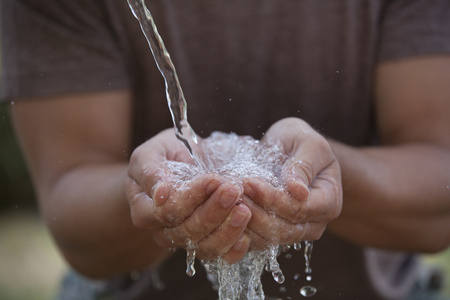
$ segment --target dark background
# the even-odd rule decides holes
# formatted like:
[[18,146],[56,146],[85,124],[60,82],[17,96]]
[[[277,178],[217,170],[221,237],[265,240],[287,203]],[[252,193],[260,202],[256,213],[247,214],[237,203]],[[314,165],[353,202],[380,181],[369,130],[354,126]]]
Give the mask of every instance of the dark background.
[[25,162],[15,139],[8,112],[9,110],[9,104],[0,104],[0,213],[12,209],[19,209],[36,210],[36,203],[34,194],[29,176],[26,170]]

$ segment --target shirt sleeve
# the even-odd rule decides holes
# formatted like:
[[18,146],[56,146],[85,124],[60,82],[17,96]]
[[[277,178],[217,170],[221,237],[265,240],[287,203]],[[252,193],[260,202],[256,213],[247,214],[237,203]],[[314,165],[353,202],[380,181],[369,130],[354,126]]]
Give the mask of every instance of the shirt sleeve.
[[397,59],[410,56],[425,55],[446,54],[450,54],[450,1],[446,0],[396,0],[394,1],[386,1],[385,13],[381,23],[381,29],[379,38],[378,61]]
[[107,14],[106,3],[116,1],[68,0],[1,0],[2,67],[1,88],[0,99],[5,102],[10,99],[43,96],[49,96],[66,93],[100,91],[125,88],[129,86],[129,79],[126,61],[121,47],[116,37],[111,16]]

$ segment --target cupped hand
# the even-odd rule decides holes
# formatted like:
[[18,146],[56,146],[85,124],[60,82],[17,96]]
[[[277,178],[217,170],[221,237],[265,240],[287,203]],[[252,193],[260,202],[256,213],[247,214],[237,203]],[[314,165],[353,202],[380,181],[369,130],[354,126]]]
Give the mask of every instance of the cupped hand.
[[258,239],[252,237],[252,247],[260,248],[262,240],[275,244],[289,245],[306,240],[316,240],[320,238],[328,223],[339,215],[342,207],[342,191],[341,176],[339,164],[326,139],[314,130],[305,122],[296,118],[288,118],[279,121],[270,127],[261,142],[271,145],[277,145],[288,157],[282,168],[281,177],[284,187],[275,187],[261,179],[251,178],[244,180],[244,203],[249,206],[252,212],[252,217],[249,227],[254,235],[258,236]]
[[192,178],[186,178],[183,182],[178,181],[173,171],[165,162],[172,161],[188,164],[194,164],[185,147],[175,137],[172,130],[166,130],[144,143],[134,151],[130,160],[127,184],[127,197],[129,201],[133,223],[138,227],[147,229],[160,247],[167,248],[181,247],[186,248],[195,248],[197,257],[201,259],[209,260],[220,256],[229,262],[239,261],[248,250],[250,241],[249,236],[244,232],[251,218],[251,210],[241,202],[243,191],[242,187],[225,181],[225,179],[217,174],[209,173],[198,175],[192,172]]

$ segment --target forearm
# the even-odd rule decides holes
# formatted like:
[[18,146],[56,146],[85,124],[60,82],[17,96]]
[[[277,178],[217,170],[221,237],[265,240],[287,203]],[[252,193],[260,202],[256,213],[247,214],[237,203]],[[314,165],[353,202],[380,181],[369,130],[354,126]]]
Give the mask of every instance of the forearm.
[[449,150],[432,145],[410,144],[388,147],[374,147],[357,149],[340,144],[336,142],[331,142],[334,151],[340,163],[342,171],[344,195],[343,211],[340,217],[329,225],[330,230],[347,240],[359,244],[407,251],[430,252],[438,251],[448,246],[450,242],[450,155]]
[[64,255],[72,266],[80,272],[90,277],[104,277],[131,271],[157,263],[166,256],[167,252],[156,245],[151,235],[146,231],[138,229],[132,224],[129,206],[125,194],[124,182],[127,175],[127,163],[118,163],[116,164],[82,165],[70,170],[58,179],[49,192],[48,198],[41,206],[42,211],[52,233]]

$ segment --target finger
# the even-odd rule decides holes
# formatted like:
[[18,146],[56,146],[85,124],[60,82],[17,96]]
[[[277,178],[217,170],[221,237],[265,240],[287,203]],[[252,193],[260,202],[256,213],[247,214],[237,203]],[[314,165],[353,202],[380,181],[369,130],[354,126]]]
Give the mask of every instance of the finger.
[[309,190],[305,185],[292,181],[290,183],[295,193],[301,198],[299,199],[295,198],[291,195],[283,188],[275,188],[269,183],[261,179],[250,178],[244,180],[244,193],[251,199],[265,210],[287,220],[292,223],[306,222],[304,214],[307,199],[309,195]]
[[307,222],[304,226],[305,230],[305,234],[302,240],[305,241],[314,241],[320,239],[320,238],[324,232],[328,223],[326,222]]
[[137,181],[149,195],[151,195],[153,186],[157,184],[159,180],[170,178],[172,171],[163,165],[165,161],[174,161],[188,163],[193,165],[193,161],[188,152],[174,136],[172,130],[165,130],[135,149],[130,158],[129,168],[128,172],[130,177]]
[[[223,179],[217,174],[205,174],[196,177],[191,181],[187,183],[182,187],[175,187],[170,183],[163,183],[162,188],[169,190],[168,199],[162,203],[164,205],[156,206],[155,212],[162,222],[168,226],[173,227],[181,224],[201,205],[217,190],[222,183]],[[155,199],[160,199],[159,186],[155,190]],[[166,196],[166,190],[165,190],[160,193]]]
[[237,202],[242,193],[241,187],[228,183],[224,183],[217,188],[209,197],[206,201],[197,207],[189,217],[185,220],[181,226],[181,228],[191,240],[198,241],[209,235],[224,222]]
[[[250,221],[245,232],[249,237],[251,241],[250,240],[250,244],[249,249],[260,250],[266,249],[270,244],[269,240],[264,238],[259,234],[250,228]],[[253,218],[253,210],[252,212],[252,220]]]
[[254,232],[259,239],[263,239],[265,243],[261,243],[261,240],[255,239],[255,244],[257,248],[264,248],[271,244],[292,244],[303,240],[306,233],[304,226],[300,224],[291,223],[284,219],[279,217],[272,213],[268,212],[253,201],[249,199],[244,199],[243,203],[249,206],[252,213],[252,218],[247,227]]
[[244,232],[234,245],[229,249],[227,253],[224,254],[222,258],[226,261],[231,264],[241,260],[248,251],[250,246],[251,239],[249,235]]
[[[251,211],[245,204],[239,204],[234,206],[224,223],[208,236],[198,243],[198,254],[203,258],[210,260],[226,254],[238,241],[244,232],[251,217]],[[234,252],[241,253],[237,248]]]
[[342,186],[340,180],[340,172],[338,167],[330,167],[319,174],[316,178],[311,187],[311,194],[308,202],[309,220],[312,222],[329,222],[335,218],[340,214],[342,207]]
[[291,157],[287,160],[283,166],[281,176],[283,181],[286,182],[290,179],[294,179],[305,184],[308,187],[310,187],[316,176],[323,170],[330,166],[336,160],[326,139],[322,136],[318,134],[309,134],[307,142],[298,143],[296,148],[291,155]]
[[143,228],[152,229],[156,230],[164,226],[157,226],[157,222],[149,216],[152,216],[155,207],[153,199],[148,196],[140,185],[132,178],[128,177],[126,180],[126,193],[127,197],[130,207],[131,218],[134,225],[139,228]]

